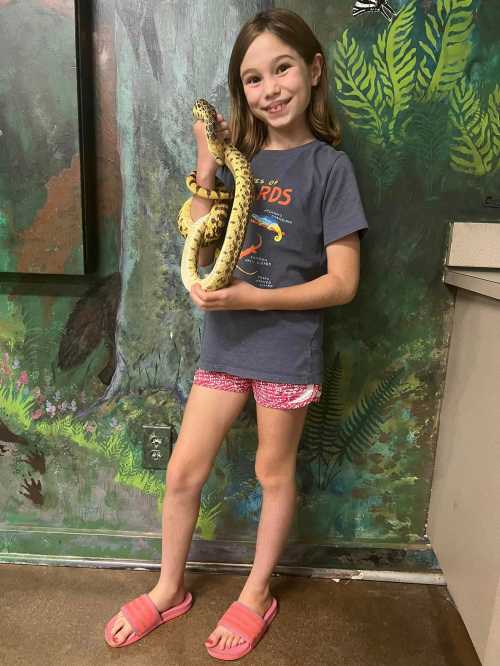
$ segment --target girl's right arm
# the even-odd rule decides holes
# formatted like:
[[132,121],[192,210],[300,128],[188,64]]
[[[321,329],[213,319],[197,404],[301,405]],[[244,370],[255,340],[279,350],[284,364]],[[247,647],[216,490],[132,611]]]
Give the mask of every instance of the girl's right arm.
[[[204,125],[202,121],[197,120],[193,126],[193,131],[197,144],[197,177],[196,175],[197,184],[208,189],[212,189],[215,184],[215,177],[218,166],[217,163],[209,151],[204,129]],[[191,206],[191,219],[194,221],[207,214],[211,209],[213,201],[209,200],[193,195]],[[203,267],[209,265],[213,260],[217,243],[213,243],[209,246],[200,248],[198,258],[198,265]],[[229,138],[229,133],[228,126],[221,114],[217,114],[218,128],[217,132],[219,140],[223,141]]]

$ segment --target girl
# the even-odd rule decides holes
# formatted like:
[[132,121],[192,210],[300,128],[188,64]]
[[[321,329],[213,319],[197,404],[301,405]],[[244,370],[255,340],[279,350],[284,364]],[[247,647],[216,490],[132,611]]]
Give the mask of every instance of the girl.
[[[201,493],[224,437],[243,409],[252,389],[256,404],[258,436],[255,470],[262,488],[263,498],[254,564],[237,601],[233,602],[205,642],[210,654],[224,660],[236,659],[251,651],[277,613],[277,601],[270,593],[270,578],[285,545],[294,514],[296,455],[309,404],[320,399],[323,363],[322,350],[324,308],[351,302],[357,290],[359,277],[359,239],[368,229],[351,162],[345,153],[334,148],[340,137],[327,101],[327,75],[323,49],[307,25],[297,14],[280,8],[259,13],[242,27],[231,54],[228,77],[231,100],[231,133],[222,115],[218,116],[220,139],[230,139],[251,161],[256,187],[256,199],[238,263],[228,287],[207,293],[196,283],[191,290],[191,299],[205,314],[201,353],[175,449],[168,465],[163,520],[163,544],[161,574],[154,589],[129,603],[107,624],[106,639],[114,647],[131,644],[160,624],[190,609],[193,597],[184,589],[184,568],[199,510]],[[197,182],[204,187],[213,188],[217,166],[208,149],[200,121],[193,126],[198,148]],[[209,211],[210,201],[194,197],[191,210],[193,220]],[[214,247],[200,250],[199,265],[209,265],[213,259]],[[235,185],[226,167],[217,172],[229,188]]]

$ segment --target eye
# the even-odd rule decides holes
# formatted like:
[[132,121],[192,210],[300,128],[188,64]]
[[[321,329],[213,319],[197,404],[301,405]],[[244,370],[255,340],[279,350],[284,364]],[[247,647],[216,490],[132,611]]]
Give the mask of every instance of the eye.
[[287,63],[281,63],[278,67],[278,71],[282,70],[281,69],[281,68],[285,68],[285,70],[289,68],[291,66]]
[[255,82],[258,82],[259,78],[255,76],[251,76],[246,79],[245,84],[251,84]]

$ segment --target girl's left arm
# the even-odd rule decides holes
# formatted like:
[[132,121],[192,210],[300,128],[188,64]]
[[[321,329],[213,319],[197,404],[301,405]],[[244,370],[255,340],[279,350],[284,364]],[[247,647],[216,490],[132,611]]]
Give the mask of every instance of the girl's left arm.
[[300,310],[325,308],[348,303],[354,299],[358,288],[360,267],[360,244],[358,232],[355,232],[331,243],[326,247],[327,265],[327,273],[311,281],[301,284],[288,287],[273,289],[259,289],[258,304],[256,309],[261,310],[277,309],[282,310]]
[[329,244],[326,248],[327,264],[327,273],[309,282],[282,288],[268,289],[255,287],[244,281],[233,280],[228,287],[212,292],[202,290],[198,283],[194,284],[191,290],[191,296],[196,305],[203,310],[247,309],[264,310],[301,310],[326,308],[351,302],[356,294],[359,282],[360,246],[358,231]]

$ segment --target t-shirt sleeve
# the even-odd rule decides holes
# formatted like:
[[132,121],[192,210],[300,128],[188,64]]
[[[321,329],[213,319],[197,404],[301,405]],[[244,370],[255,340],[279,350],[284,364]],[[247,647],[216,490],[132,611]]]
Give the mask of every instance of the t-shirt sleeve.
[[218,168],[216,172],[216,176],[223,182],[225,186],[230,192],[234,191],[234,179],[231,172],[228,167],[224,165]]
[[361,239],[368,230],[368,226],[353,167],[350,159],[346,153],[342,152],[335,162],[328,176],[322,202],[323,234],[325,247],[330,243],[357,231]]

